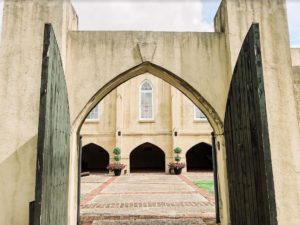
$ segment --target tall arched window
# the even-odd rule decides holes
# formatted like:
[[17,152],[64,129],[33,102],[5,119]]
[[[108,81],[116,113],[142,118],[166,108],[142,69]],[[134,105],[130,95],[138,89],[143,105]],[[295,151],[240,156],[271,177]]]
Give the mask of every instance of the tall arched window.
[[140,87],[140,95],[139,114],[139,119],[142,120],[152,120],[154,119],[153,114],[153,89],[151,84],[148,80],[144,80]]

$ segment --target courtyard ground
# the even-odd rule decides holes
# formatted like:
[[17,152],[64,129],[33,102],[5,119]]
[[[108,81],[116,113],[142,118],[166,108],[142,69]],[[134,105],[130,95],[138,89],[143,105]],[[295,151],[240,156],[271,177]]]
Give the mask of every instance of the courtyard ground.
[[135,225],[176,224],[197,224],[199,225],[212,224],[215,215],[214,196],[213,192],[198,187],[192,182],[201,180],[208,181],[213,179],[212,173],[204,173],[197,172],[193,173],[187,173],[180,175],[169,175],[161,173],[140,173],[124,175],[117,177],[109,175],[93,174],[87,177],[83,177],[81,183],[81,225],[113,225],[120,224],[124,225],[131,224]]

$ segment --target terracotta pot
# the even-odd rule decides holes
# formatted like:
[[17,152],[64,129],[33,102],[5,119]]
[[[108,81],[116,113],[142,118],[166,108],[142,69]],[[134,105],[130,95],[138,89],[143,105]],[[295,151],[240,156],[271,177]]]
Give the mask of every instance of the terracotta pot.
[[116,176],[120,176],[121,175],[121,171],[123,170],[119,169],[114,169],[114,175]]

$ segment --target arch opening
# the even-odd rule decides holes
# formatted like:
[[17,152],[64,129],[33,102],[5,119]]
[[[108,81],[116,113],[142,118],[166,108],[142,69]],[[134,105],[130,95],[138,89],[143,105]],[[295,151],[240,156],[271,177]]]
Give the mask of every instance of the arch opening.
[[208,101],[194,88],[188,83],[180,77],[176,75],[170,71],[164,68],[150,62],[146,61],[120,74],[110,81],[99,90],[90,100],[84,107],[77,117],[72,125],[72,131],[77,134],[78,138],[83,123],[92,109],[107,95],[113,90],[120,85],[134,77],[147,73],[149,73],[163,80],[171,85],[177,89],[193,102],[203,113],[206,117],[211,126],[216,134],[223,134],[223,123],[220,116],[218,114]]
[[165,153],[158,147],[157,146],[150,143],[145,143],[135,148],[130,154],[130,171],[131,173],[138,172],[164,172],[165,170]]
[[193,171],[213,171],[212,154],[212,147],[208,144],[204,143],[200,143],[196,145],[195,145],[187,151],[186,156],[187,170],[188,172]]
[[81,170],[82,172],[101,173],[106,173],[108,172],[106,168],[109,163],[109,153],[103,148],[95,144],[91,143],[82,147],[82,151]]
[[[113,79],[101,88],[89,101],[78,115],[75,120],[72,127],[73,138],[73,146],[78,146],[81,128],[86,118],[91,110],[106,96],[119,86],[132,78],[136,77],[143,74],[148,73],[166,82],[178,90],[194,103],[204,114],[216,134],[222,134],[223,130],[223,125],[219,116],[212,106],[199,94],[200,93],[188,83],[181,78],[169,71],[161,67],[149,62],[143,62],[143,63],[124,72]],[[139,146],[130,153],[128,165],[131,172],[166,172],[166,160],[164,151],[158,147],[150,143],[147,142]],[[135,152],[138,156],[140,152],[140,159],[135,161],[142,162],[144,158],[144,165],[136,165],[133,159],[135,158]],[[145,156],[146,148],[152,148]],[[78,209],[80,209],[80,199],[78,202]],[[146,163],[150,162],[157,163],[153,165]],[[146,161],[150,158],[155,159],[153,160]],[[121,131],[119,136],[123,135]],[[80,216],[80,211],[77,215]],[[80,177],[79,179],[78,178],[80,184]]]

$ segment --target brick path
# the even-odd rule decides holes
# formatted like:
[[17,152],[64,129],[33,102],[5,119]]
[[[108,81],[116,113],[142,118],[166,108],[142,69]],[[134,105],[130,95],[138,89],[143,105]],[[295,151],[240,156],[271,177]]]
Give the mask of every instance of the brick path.
[[[193,184],[192,180],[204,178],[202,173],[185,174],[181,176],[161,174],[156,174],[135,174],[125,175],[118,177],[103,175],[93,175],[83,178],[81,187],[82,191],[81,196],[81,225],[88,225],[139,224],[143,225],[150,224],[194,224],[205,225],[202,219],[206,220],[214,218],[214,201],[213,194],[199,188]],[[212,174],[205,174],[205,179],[212,179]]]

